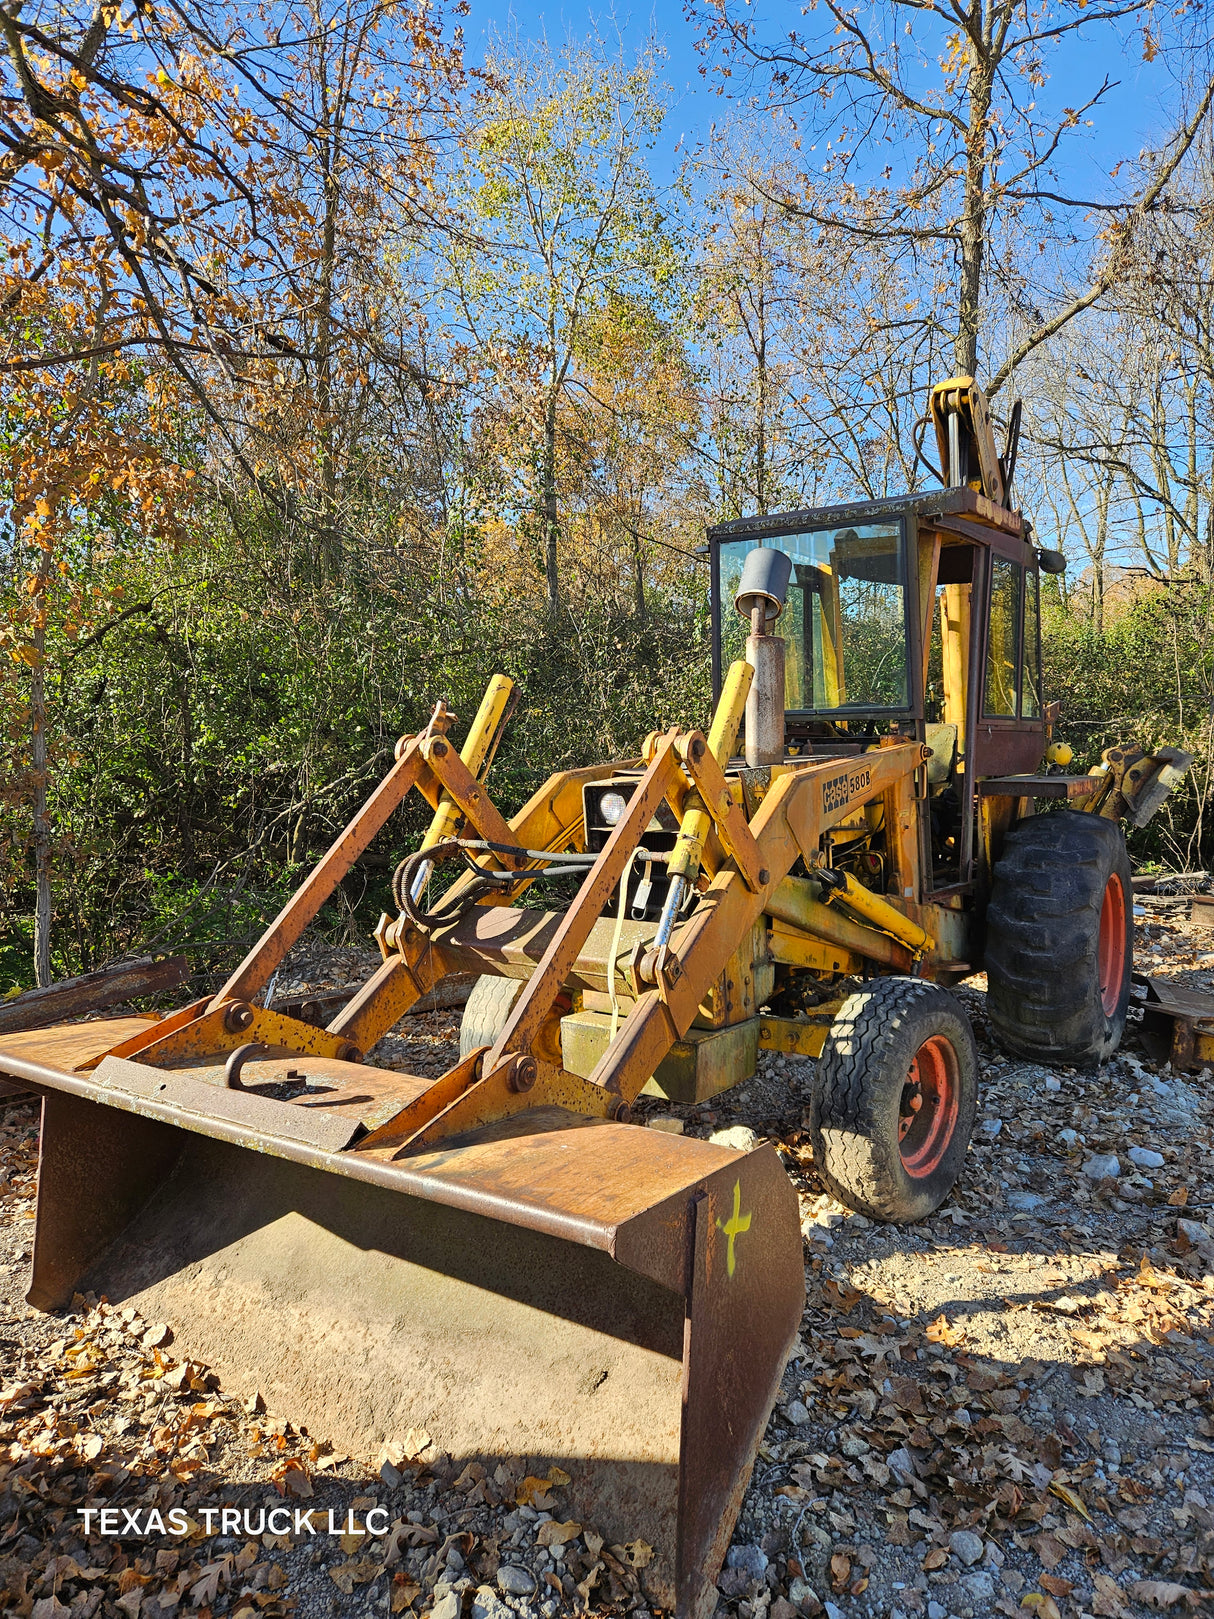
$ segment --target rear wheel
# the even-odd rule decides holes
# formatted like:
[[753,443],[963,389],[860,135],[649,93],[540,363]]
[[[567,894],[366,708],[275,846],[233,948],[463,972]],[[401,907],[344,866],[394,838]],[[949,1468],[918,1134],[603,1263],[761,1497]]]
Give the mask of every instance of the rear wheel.
[[478,978],[465,1005],[460,1028],[460,1055],[463,1059],[478,1047],[494,1045],[519,996],[526,986],[526,981],[504,978],[494,975],[486,975]]
[[810,1128],[816,1166],[834,1195],[866,1216],[884,1221],[915,1221],[931,1213],[946,1198],[960,1172],[973,1126],[977,1102],[978,1058],[970,1023],[955,998],[935,985],[908,979],[884,979],[871,983],[844,1002],[824,1047],[815,1083]]
[[1132,973],[1132,896],[1129,862],[1121,829],[1111,820],[1074,811],[1030,817],[1011,829],[995,871],[988,910],[985,961],[988,980],[988,1017],[999,1042],[1014,1054],[1036,1060],[1082,1065],[1105,1060],[1116,1050],[1124,1033]]

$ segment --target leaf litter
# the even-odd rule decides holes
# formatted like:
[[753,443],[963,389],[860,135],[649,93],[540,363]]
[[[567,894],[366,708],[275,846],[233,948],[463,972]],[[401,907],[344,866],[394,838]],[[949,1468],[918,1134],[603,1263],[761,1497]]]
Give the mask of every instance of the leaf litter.
[[[961,987],[984,1057],[980,1121],[962,1185],[932,1221],[904,1230],[875,1227],[835,1205],[815,1177],[804,1121],[812,1063],[765,1054],[755,1078],[703,1107],[643,1102],[639,1114],[674,1113],[694,1136],[743,1123],[776,1145],[801,1195],[809,1304],[719,1583],[719,1619],[979,1619],[1075,1619],[1208,1611],[1214,1594],[1214,1238],[1210,1074],[1184,1078],[1149,1060],[1131,1031],[1122,1052],[1101,1072],[1080,1074],[1007,1059],[987,1037],[981,978]],[[209,1370],[173,1354],[172,1326],[90,1298],[51,1318],[22,1303],[32,1235],[38,1131],[32,1105],[0,1101],[0,1610],[24,1619],[143,1619],[436,1612],[437,1619],[556,1619],[557,1614],[651,1612],[643,1579],[654,1553],[641,1538],[615,1545],[562,1509],[568,1473],[454,1463],[424,1430],[409,1430],[369,1469],[253,1401],[230,1401]],[[1144,907],[1138,962],[1195,988],[1214,989],[1214,954],[1165,907]],[[80,1508],[183,1514],[185,1534],[84,1536]],[[337,1536],[243,1531],[274,1508],[335,1515]],[[437,1070],[458,1035],[458,1011],[412,1021]],[[1122,1174],[1092,1183],[1082,1164],[1111,1152]],[[237,1532],[206,1534],[204,1513],[239,1512]],[[1166,1163],[1144,1174],[1128,1157],[1130,1147],[1156,1148]],[[385,1535],[367,1533],[365,1514],[378,1506],[390,1522]]]

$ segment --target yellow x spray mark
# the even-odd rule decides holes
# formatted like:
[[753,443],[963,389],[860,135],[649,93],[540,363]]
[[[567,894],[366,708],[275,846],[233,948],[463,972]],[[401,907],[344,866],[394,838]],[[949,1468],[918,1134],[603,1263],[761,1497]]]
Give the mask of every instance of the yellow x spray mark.
[[752,1217],[751,1213],[742,1214],[740,1207],[740,1182],[736,1181],[733,1191],[733,1208],[730,1218],[724,1223],[717,1219],[716,1226],[727,1236],[727,1273],[731,1278],[734,1274],[736,1262],[735,1249],[736,1238],[750,1229]]

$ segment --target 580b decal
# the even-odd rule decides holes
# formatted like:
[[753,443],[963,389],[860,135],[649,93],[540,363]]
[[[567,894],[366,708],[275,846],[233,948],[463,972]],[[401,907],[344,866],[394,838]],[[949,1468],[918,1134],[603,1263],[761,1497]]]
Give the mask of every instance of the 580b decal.
[[823,809],[825,813],[830,813],[845,806],[855,794],[869,788],[871,781],[871,766],[853,771],[845,772],[825,783],[823,787]]

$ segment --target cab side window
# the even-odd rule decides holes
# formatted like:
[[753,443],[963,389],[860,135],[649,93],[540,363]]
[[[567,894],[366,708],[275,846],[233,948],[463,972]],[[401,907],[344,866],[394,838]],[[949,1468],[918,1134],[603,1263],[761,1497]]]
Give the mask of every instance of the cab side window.
[[1041,713],[1040,653],[1039,640],[1039,575],[1035,569],[1025,573],[1024,610],[1023,666],[1020,716],[1024,718],[1038,718]]
[[984,710],[987,715],[1016,718],[1018,647],[1021,613],[1021,569],[1016,563],[995,555],[991,560],[992,576]]

